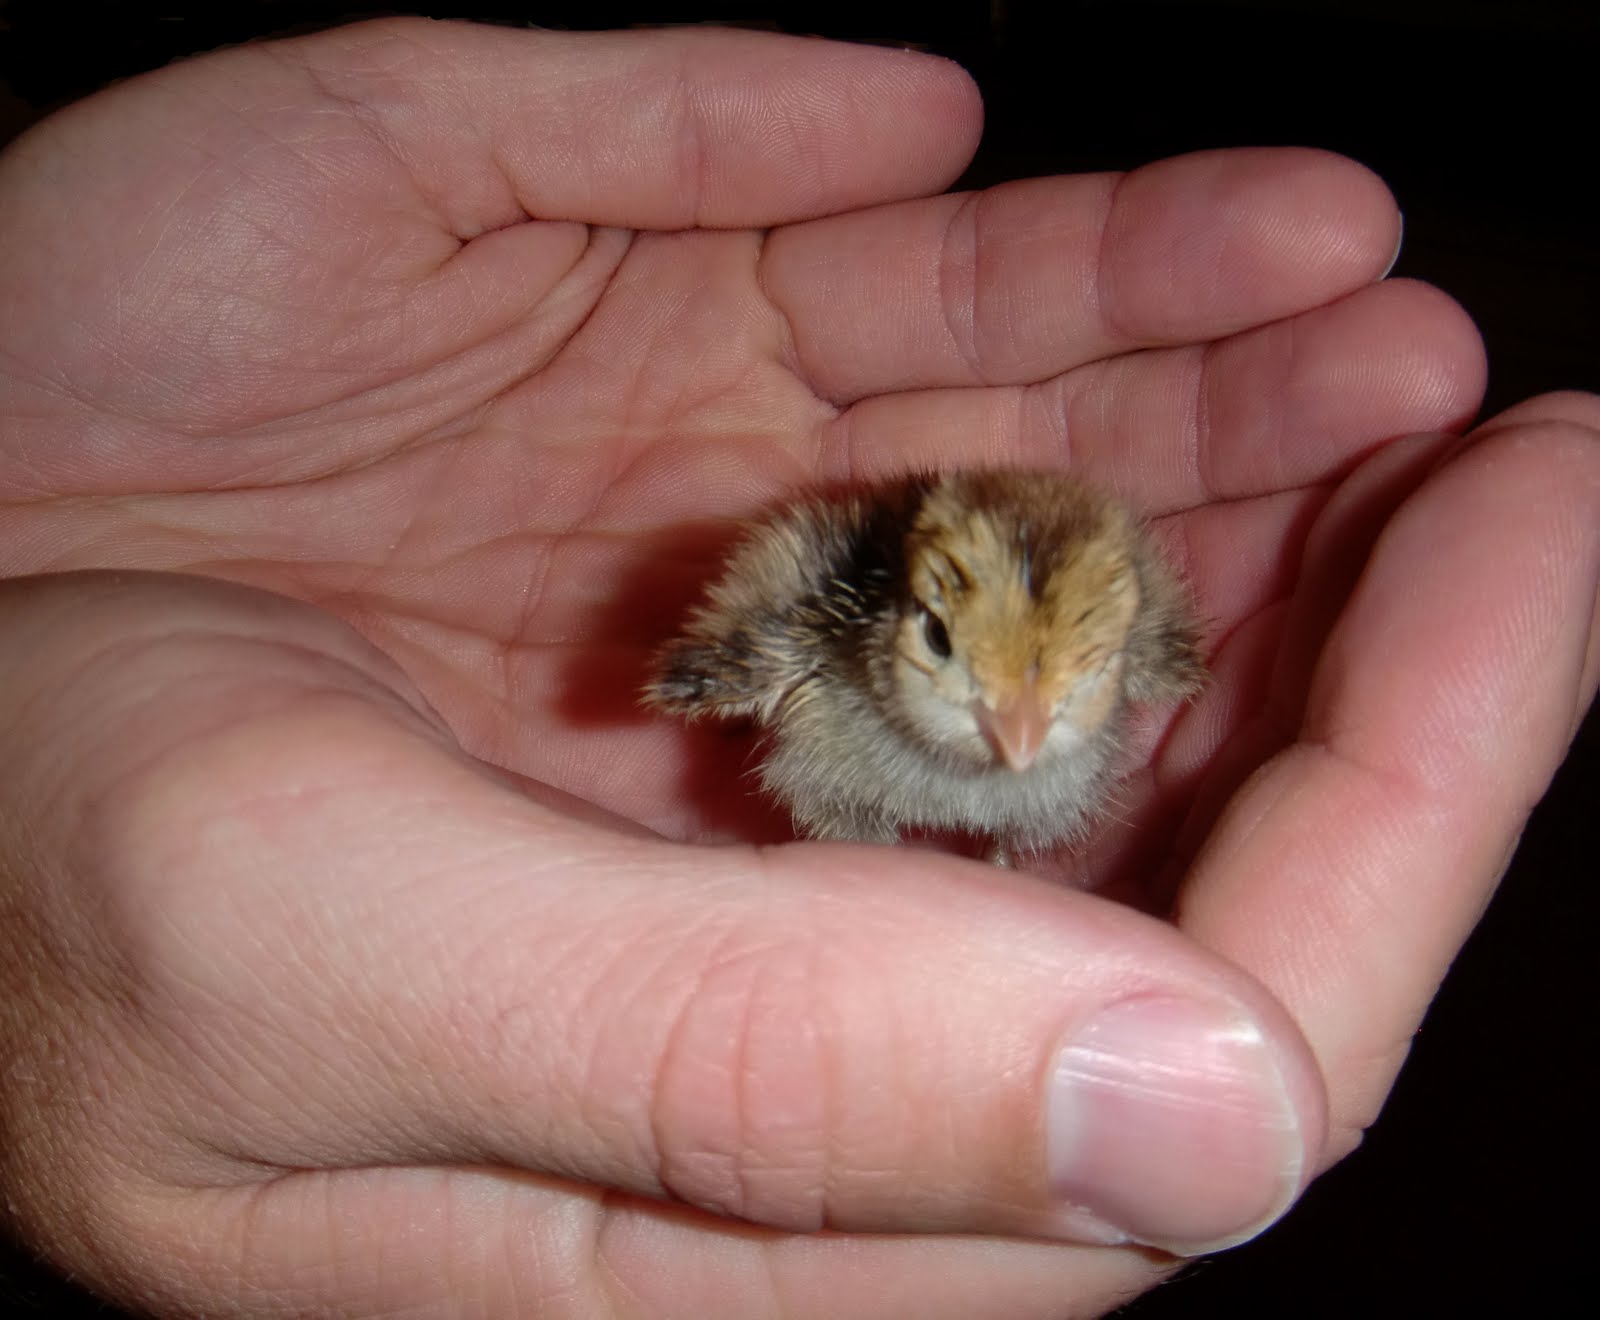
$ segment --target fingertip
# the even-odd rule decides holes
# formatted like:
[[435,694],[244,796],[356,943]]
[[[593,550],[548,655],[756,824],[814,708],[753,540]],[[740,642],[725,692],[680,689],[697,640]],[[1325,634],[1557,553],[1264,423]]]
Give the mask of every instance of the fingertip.
[[972,75],[954,59],[927,53],[907,51],[906,55],[916,62],[907,71],[915,76],[915,84],[921,95],[910,99],[909,110],[922,113],[944,174],[938,186],[928,191],[939,191],[953,183],[971,162],[979,146],[985,123],[985,110],[981,90]]
[[1407,327],[1410,333],[1393,335],[1384,378],[1393,381],[1391,405],[1401,412],[1395,419],[1407,431],[1457,431],[1469,425],[1481,407],[1488,376],[1487,353],[1476,324],[1463,306],[1449,294],[1426,282],[1403,277],[1387,279],[1361,295],[1370,301],[1366,314],[1395,328]]
[[[940,192],[961,174],[975,153],[984,122],[981,95],[972,77],[952,60],[907,49],[729,30],[703,32],[704,51],[693,48],[689,77],[697,86],[695,97],[708,186],[694,223],[714,228],[784,223]],[[751,184],[764,177],[768,186],[759,193]]]
[[1269,157],[1263,164],[1279,174],[1285,207],[1304,228],[1305,237],[1350,278],[1364,283],[1384,278],[1398,258],[1403,235],[1403,218],[1396,199],[1384,179],[1369,167],[1351,157],[1320,148],[1257,148]]
[[1344,234],[1353,270],[1369,270],[1375,279],[1382,279],[1393,267],[1399,255],[1404,233],[1404,220],[1398,201],[1386,181],[1373,169],[1352,157],[1320,148],[1281,148],[1290,158],[1285,171],[1299,173],[1310,199],[1322,204],[1337,198],[1336,231]]
[[[1122,179],[1106,229],[1107,265],[1101,294],[1118,325],[1137,326],[1144,337],[1174,342],[1236,330],[1316,306],[1382,278],[1396,253],[1401,223],[1395,200],[1382,179],[1356,160],[1316,148],[1273,148],[1205,150],[1143,166]],[[1188,291],[1187,299],[1173,299],[1173,289]]]

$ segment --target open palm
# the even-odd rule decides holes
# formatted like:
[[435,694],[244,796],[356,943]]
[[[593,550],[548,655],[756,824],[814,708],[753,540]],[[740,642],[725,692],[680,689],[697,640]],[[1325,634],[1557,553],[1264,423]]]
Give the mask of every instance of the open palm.
[[[18,144],[7,159],[0,248],[9,253],[0,400],[8,418],[0,549],[7,574],[108,567],[183,571],[260,586],[339,616],[396,661],[464,749],[583,817],[594,806],[678,841],[767,840],[783,831],[745,791],[738,740],[645,717],[634,702],[644,663],[712,567],[730,523],[800,485],[852,483],[927,465],[1073,465],[1152,513],[1203,598],[1217,681],[1170,729],[1147,731],[1153,765],[1129,785],[1120,818],[1081,857],[1081,880],[1144,896],[1185,817],[1182,930],[1256,974],[1289,1007],[1333,1087],[1332,1137],[1311,1163],[1337,1157],[1380,1102],[1409,1032],[1594,682],[1570,608],[1518,646],[1565,657],[1554,680],[1486,652],[1484,621],[1553,537],[1575,538],[1594,508],[1593,446],[1506,441],[1495,460],[1458,461],[1411,498],[1455,440],[1396,436],[1460,430],[1477,410],[1483,375],[1477,337],[1455,305],[1423,285],[1379,282],[1398,240],[1398,217],[1383,186],[1355,165],[1313,152],[1216,152],[1115,175],[1027,181],[971,195],[929,197],[963,168],[979,127],[972,90],[956,70],[919,57],[722,32],[571,38],[401,22],[238,51],[161,73],[72,109]],[[808,1226],[785,1202],[717,1195],[705,1180],[552,1155],[482,1131],[372,1161],[500,1162],[733,1211],[783,1229]],[[1417,747],[1498,684],[1522,684],[1519,768],[1508,785],[1434,771],[1455,746]],[[958,1189],[908,1212],[835,1188],[827,1225],[1096,1235],[1024,1210],[964,1219]],[[1093,1265],[1014,1242],[1015,1315],[1073,1276],[1091,1300],[1155,1276],[1142,1256]],[[1444,840],[1382,940],[1348,949],[1397,820],[1420,816],[1406,859]],[[954,906],[1014,901],[1080,929],[1092,898],[967,877]],[[1539,494],[1539,517],[1510,514],[1495,544],[1443,537],[1459,564],[1429,564],[1441,528],[1472,528],[1509,482]],[[977,1245],[968,1265],[949,1265],[900,1314],[961,1313],[951,1280],[982,1278]],[[858,1265],[877,1297],[918,1246],[882,1238]],[[1478,668],[1454,689],[1415,677],[1443,641]],[[1465,570],[1483,585],[1476,602],[1395,599]],[[317,1159],[255,1135],[228,1141],[249,1158],[300,1168]],[[642,1201],[634,1213],[719,1239],[718,1260],[737,1257],[745,1230],[686,1226]],[[1528,421],[1561,427],[1593,406],[1574,399],[1536,404]],[[406,757],[387,757],[369,785],[416,793]],[[1029,1192],[974,1176],[966,1194],[1025,1205]],[[1426,877],[1466,870],[1475,880],[1446,900]],[[1381,988],[1369,978],[1400,949],[1415,956]],[[1146,1241],[1203,1241],[1205,1233],[1164,1226]],[[544,1215],[564,1192],[521,1186]],[[421,848],[437,870],[457,869],[434,839]],[[1453,792],[1470,821],[1433,819]],[[795,849],[797,875],[830,853]],[[352,755],[330,736],[317,764]],[[1302,976],[1335,955],[1339,975]],[[817,1314],[856,1314],[835,1296]]]
[[[881,148],[804,181],[763,172],[759,121],[695,160],[687,145],[714,132],[657,46],[617,41],[599,64],[614,96],[627,88],[628,117],[586,150],[628,153],[609,180],[567,148],[597,112],[564,85],[528,94],[500,55],[469,106],[395,103],[393,82],[457,60],[492,60],[505,35],[483,31],[441,50],[400,37],[359,47],[301,46],[310,71],[289,73],[265,50],[180,72],[140,90],[171,138],[159,156],[134,151],[153,126],[81,110],[76,173],[51,181],[78,204],[24,193],[13,250],[40,254],[29,293],[50,309],[71,305],[13,364],[24,388],[74,387],[40,405],[46,478],[58,492],[124,496],[83,536],[19,568],[135,562],[240,577],[342,614],[403,663],[473,752],[673,833],[699,832],[671,731],[631,714],[643,648],[660,640],[717,548],[711,521],[747,514],[799,485],[867,479],[922,464],[1070,463],[1122,488],[1151,513],[1173,513],[1220,634],[1283,595],[1318,489],[1392,435],[1462,423],[1475,408],[1480,369],[1470,328],[1429,290],[1379,287],[1290,323],[1252,328],[1329,302],[1375,279],[1395,246],[1398,220],[1381,185],[1352,166],[1316,156],[1252,153],[1177,161],[1135,177],[1052,180],[892,207],[777,231],[688,228],[777,220],[939,186],[963,163],[974,124],[962,85],[949,75],[920,94],[929,106],[894,129],[903,179],[882,176]],[[756,83],[739,61],[774,48],[730,37],[693,50],[711,80]],[[325,89],[284,100],[290,78]],[[1255,701],[1221,694],[1235,720]],[[785,110],[783,82],[763,92]]]

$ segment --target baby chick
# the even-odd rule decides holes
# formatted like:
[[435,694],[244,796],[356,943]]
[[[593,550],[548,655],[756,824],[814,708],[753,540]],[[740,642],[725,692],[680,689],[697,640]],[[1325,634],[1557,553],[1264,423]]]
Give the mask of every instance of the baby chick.
[[762,783],[790,809],[799,832],[812,838],[895,842],[904,826],[973,833],[990,839],[998,863],[1082,835],[1113,783],[1127,703],[1167,701],[1194,693],[1204,676],[1189,593],[1128,510],[1073,478],[1053,472],[987,471],[915,476],[870,494],[805,501],[754,525],[679,636],[662,651],[644,695],[647,704],[687,716],[748,717],[767,729]]

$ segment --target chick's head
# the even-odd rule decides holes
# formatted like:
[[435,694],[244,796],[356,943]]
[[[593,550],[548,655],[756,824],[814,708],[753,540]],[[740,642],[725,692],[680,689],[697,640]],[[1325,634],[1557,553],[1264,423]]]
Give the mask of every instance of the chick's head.
[[893,675],[901,716],[927,742],[979,767],[1003,767],[1020,774],[1042,760],[1066,754],[1105,726],[1121,705],[1125,643],[1141,601],[1130,550],[1132,529],[1120,510],[1096,499],[1045,498],[1022,480],[990,477],[980,481],[951,479],[932,489],[905,541],[907,602],[896,624]]

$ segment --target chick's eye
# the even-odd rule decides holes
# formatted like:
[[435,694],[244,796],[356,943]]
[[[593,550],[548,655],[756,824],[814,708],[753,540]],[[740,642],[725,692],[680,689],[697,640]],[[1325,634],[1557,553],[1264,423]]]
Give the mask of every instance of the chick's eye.
[[918,607],[922,617],[924,639],[930,651],[939,659],[948,659],[951,654],[951,644],[947,628],[941,618],[923,605]]

